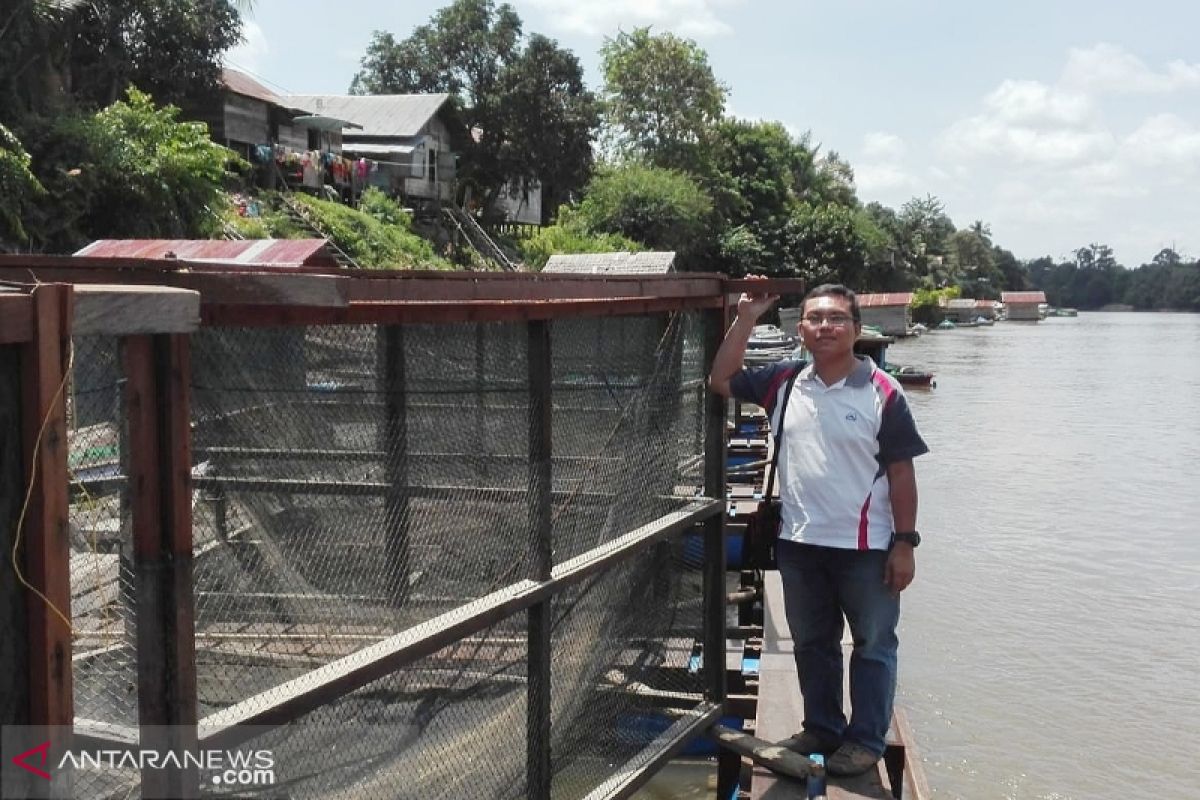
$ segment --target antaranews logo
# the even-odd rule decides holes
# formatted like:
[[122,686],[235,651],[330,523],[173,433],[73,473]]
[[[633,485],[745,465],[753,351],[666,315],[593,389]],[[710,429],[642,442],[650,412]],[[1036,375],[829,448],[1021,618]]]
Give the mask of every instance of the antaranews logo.
[[51,780],[50,773],[30,763],[32,759],[40,757],[40,764],[43,768],[47,762],[51,741],[47,741],[13,757],[12,762],[21,768],[46,780]]
[[58,753],[50,738],[29,747],[29,736],[14,736],[14,729],[5,726],[3,750],[8,763],[43,780],[52,781],[58,772],[64,770],[142,772],[149,770],[195,770],[201,781],[224,787],[270,787],[276,783],[274,752],[267,749],[203,749],[179,751],[132,747],[112,747],[77,744]]

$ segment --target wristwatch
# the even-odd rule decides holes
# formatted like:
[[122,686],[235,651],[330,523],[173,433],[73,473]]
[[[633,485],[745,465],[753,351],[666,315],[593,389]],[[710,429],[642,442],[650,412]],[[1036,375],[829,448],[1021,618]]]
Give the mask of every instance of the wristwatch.
[[899,542],[908,543],[914,548],[920,545],[921,539],[919,532],[915,531],[909,532],[894,532],[892,538],[893,543]]

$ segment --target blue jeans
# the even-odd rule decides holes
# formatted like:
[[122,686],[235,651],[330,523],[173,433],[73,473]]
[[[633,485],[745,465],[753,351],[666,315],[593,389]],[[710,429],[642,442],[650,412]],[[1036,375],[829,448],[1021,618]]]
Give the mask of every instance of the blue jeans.
[[[808,545],[782,540],[777,544],[777,558],[804,706],[803,730],[844,741],[860,744],[881,756],[892,714],[897,671],[899,601],[882,582],[888,553],[880,550],[863,551]],[[850,661],[851,718],[848,724],[843,709],[843,614],[849,623],[854,645]]]

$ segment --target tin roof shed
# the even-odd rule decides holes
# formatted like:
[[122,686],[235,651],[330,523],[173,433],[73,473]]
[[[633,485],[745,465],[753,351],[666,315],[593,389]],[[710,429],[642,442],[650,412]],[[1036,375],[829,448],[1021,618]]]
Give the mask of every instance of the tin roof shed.
[[176,258],[180,260],[250,266],[287,267],[308,266],[337,268],[339,264],[328,249],[325,239],[202,240],[171,240],[128,239],[124,240],[97,240],[78,251],[73,255],[106,258],[126,258],[149,259]]

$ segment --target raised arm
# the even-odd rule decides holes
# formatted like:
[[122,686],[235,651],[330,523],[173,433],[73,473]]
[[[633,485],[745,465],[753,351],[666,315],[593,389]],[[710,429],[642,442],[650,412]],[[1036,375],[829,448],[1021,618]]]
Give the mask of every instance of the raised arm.
[[[726,397],[731,396],[730,380],[742,369],[747,343],[760,316],[768,310],[779,296],[763,293],[743,293],[738,301],[737,316],[728,331],[714,358],[709,377],[709,386],[712,391]],[[750,275],[746,279],[755,280],[767,280],[764,276]]]

